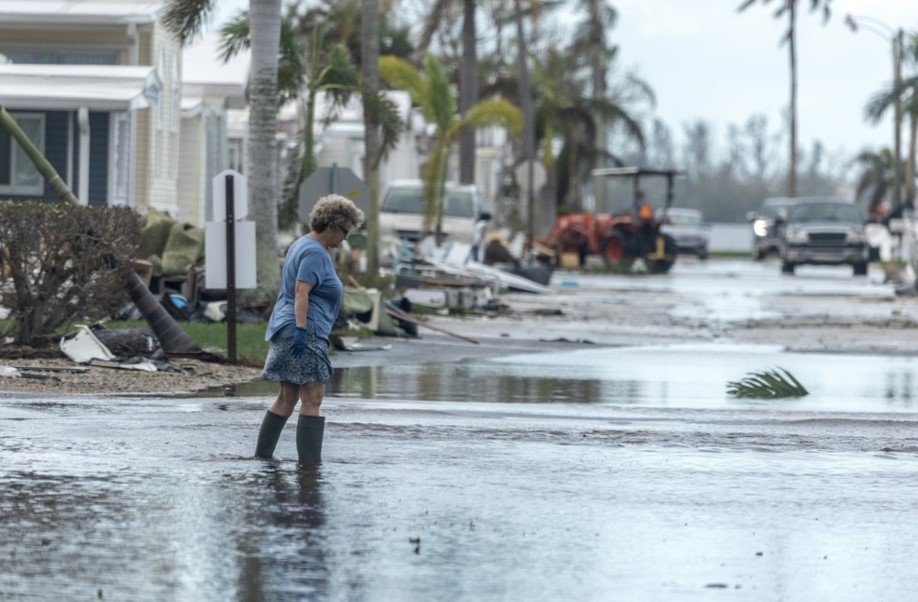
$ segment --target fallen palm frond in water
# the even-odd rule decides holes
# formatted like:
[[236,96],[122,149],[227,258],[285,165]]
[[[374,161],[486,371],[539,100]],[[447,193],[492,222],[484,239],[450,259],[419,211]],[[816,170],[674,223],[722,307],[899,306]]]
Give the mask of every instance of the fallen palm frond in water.
[[772,370],[750,373],[740,381],[727,382],[727,393],[735,397],[744,398],[771,399],[793,397],[801,397],[810,394],[796,378],[785,369],[779,367]]

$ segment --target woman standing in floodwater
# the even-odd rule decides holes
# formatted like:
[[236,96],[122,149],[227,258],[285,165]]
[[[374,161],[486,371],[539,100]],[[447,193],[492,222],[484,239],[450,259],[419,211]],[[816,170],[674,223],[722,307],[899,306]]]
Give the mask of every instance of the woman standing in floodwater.
[[320,460],[324,428],[324,417],[318,415],[325,384],[331,375],[331,365],[327,354],[329,334],[337,317],[343,293],[343,286],[335,271],[330,251],[337,248],[364,219],[363,213],[347,198],[337,195],[328,195],[317,201],[310,215],[311,231],[298,239],[290,246],[283,264],[279,295],[268,323],[265,339],[270,345],[263,372],[263,379],[280,382],[280,392],[263,419],[256,446],[255,457],[271,458],[281,433],[299,398],[301,403],[296,438],[298,457],[301,464]]

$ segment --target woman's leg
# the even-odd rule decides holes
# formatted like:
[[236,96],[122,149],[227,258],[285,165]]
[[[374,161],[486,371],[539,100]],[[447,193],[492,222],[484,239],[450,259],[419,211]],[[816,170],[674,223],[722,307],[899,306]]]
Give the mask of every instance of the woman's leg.
[[310,416],[318,416],[320,407],[324,393],[324,383],[320,382],[303,384],[299,386],[299,395],[301,402],[300,414]]
[[298,387],[295,383],[281,382],[281,388],[277,398],[268,411],[284,417],[288,417],[292,414],[296,404],[298,395]]
[[272,457],[282,430],[287,420],[294,410],[297,399],[297,385],[293,383],[282,382],[278,397],[266,413],[260,429],[256,446],[255,457],[262,458],[268,458]]
[[297,428],[297,445],[298,457],[301,464],[311,464],[320,460],[324,430],[324,418],[318,415],[324,392],[324,383],[310,383],[304,385],[300,385],[299,390],[301,405]]

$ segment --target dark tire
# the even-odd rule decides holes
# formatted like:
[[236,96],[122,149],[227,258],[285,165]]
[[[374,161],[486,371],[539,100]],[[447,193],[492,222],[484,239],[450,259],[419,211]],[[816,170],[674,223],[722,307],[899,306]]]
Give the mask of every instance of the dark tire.
[[699,260],[704,261],[708,259],[708,253],[707,249],[702,249],[698,252],[697,256]]
[[649,267],[650,272],[654,274],[666,274],[671,268],[675,263],[673,260],[665,259],[660,259],[662,260],[651,261]]
[[860,263],[853,264],[853,272],[855,276],[866,276],[868,273],[868,265],[865,261]]
[[763,251],[758,249],[753,249],[753,260],[758,262],[764,260],[766,255],[767,254]]
[[781,267],[781,271],[785,274],[789,274],[793,275],[795,272],[795,264],[791,263],[792,262],[783,261]]
[[603,243],[602,248],[602,252],[603,258],[608,265],[616,265],[623,261],[626,255],[625,248],[625,241],[623,235],[619,232],[614,231]]

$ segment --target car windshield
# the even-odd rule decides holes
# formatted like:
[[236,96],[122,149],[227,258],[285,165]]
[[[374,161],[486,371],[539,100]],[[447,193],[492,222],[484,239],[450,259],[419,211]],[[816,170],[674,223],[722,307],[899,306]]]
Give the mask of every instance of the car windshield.
[[776,203],[774,204],[767,204],[762,207],[759,212],[760,216],[766,218],[773,219],[777,217],[780,209],[789,207],[790,203]]
[[678,226],[700,226],[702,222],[701,214],[692,213],[673,212],[667,215],[671,224]]
[[794,222],[829,222],[851,224],[860,224],[862,221],[859,210],[853,204],[831,203],[805,203],[793,207],[789,212],[788,219]]
[[[423,213],[423,205],[422,192],[421,188],[391,188],[381,208],[382,211],[393,213],[418,214]],[[474,218],[475,203],[472,191],[454,190],[446,190],[443,206],[443,216]]]

